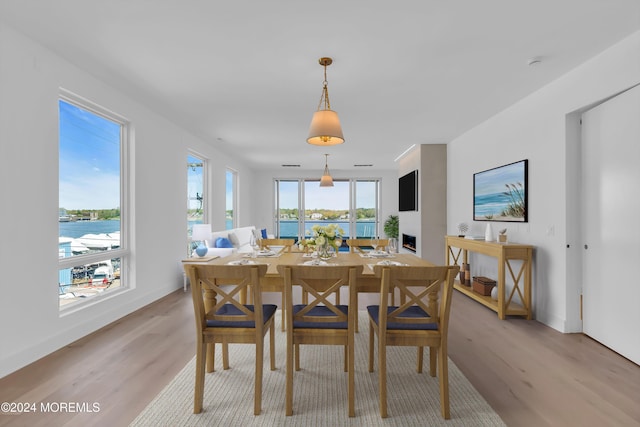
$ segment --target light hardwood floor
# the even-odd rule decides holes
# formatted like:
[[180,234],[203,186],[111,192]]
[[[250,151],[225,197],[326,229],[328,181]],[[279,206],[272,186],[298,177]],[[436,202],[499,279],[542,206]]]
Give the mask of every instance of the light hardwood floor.
[[[581,334],[561,334],[537,322],[514,318],[500,321],[494,313],[455,291],[452,310],[449,351],[450,357],[509,426],[640,426],[640,367]],[[194,355],[195,347],[193,318],[190,294],[180,290],[0,380],[0,402],[82,402],[99,404],[99,413],[61,413],[10,415],[0,414],[0,426],[126,426],[136,416]]]

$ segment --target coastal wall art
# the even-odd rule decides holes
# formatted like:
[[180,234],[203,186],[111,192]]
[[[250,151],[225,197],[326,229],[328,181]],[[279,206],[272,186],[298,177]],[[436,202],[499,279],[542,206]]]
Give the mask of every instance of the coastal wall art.
[[528,176],[528,160],[526,159],[473,174],[473,181],[474,198],[473,207],[473,220],[480,221],[521,222],[528,222],[527,182]]

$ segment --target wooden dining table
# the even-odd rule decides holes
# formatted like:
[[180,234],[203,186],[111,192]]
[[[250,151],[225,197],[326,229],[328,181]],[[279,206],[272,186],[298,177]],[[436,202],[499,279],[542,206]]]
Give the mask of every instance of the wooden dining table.
[[[261,278],[261,284],[262,292],[284,292],[284,285],[283,280],[278,271],[278,265],[302,265],[306,263],[313,263],[316,258],[302,252],[280,253],[275,250],[274,255],[252,257],[251,254],[241,253],[236,253],[223,258],[217,258],[206,260],[195,258],[183,260],[183,265],[222,265],[236,263],[250,263],[267,264],[268,268],[265,276]],[[358,275],[356,283],[358,293],[379,293],[381,282],[379,277],[375,277],[373,266],[384,262],[408,266],[433,266],[434,264],[413,254],[407,253],[396,253],[385,255],[387,256],[345,252],[340,252],[319,266],[326,265],[363,265],[362,273]],[[212,291],[205,291],[204,297],[205,310],[211,309],[215,304],[216,294]],[[207,372],[213,372],[213,355],[208,349],[207,354]],[[248,295],[242,294],[240,298],[241,303],[246,303]]]

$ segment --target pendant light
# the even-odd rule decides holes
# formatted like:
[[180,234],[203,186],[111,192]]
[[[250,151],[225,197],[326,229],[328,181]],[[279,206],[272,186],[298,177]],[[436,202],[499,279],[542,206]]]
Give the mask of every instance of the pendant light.
[[328,167],[327,158],[329,154],[325,154],[325,167],[323,175],[321,178],[320,183],[320,187],[333,187],[334,185],[333,180],[330,174]]
[[344,143],[344,139],[339,119],[337,113],[331,109],[328,92],[326,71],[326,67],[332,64],[332,58],[324,57],[319,59],[319,63],[324,67],[324,74],[323,89],[317,111],[313,115],[307,140],[308,144],[323,146],[330,146]]

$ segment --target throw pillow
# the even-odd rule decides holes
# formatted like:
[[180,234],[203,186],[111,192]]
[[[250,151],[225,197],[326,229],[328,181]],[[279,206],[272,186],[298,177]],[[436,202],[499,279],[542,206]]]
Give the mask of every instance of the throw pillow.
[[261,236],[263,239],[267,239],[268,237],[266,228],[262,229],[261,230]]
[[230,234],[229,232],[229,239],[232,244],[235,248],[238,248],[240,245],[239,239],[235,233],[231,232]]
[[233,248],[233,246],[229,239],[228,238],[220,237],[217,239],[216,240],[216,248]]

